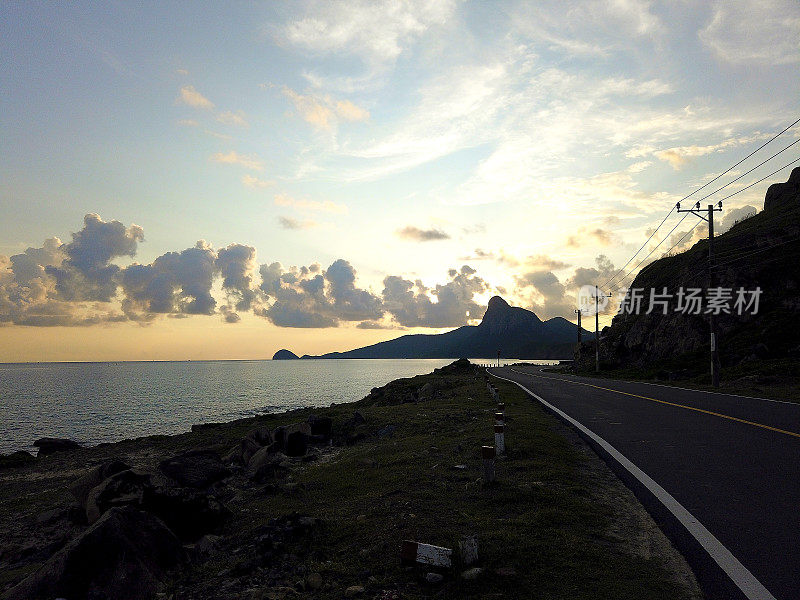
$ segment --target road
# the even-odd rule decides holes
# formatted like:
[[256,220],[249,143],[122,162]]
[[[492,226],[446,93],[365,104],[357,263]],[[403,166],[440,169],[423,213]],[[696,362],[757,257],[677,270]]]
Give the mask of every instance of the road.
[[[540,367],[495,367],[489,372],[519,383],[599,436],[658,484],[695,517],[757,580],[741,597],[789,599],[800,599],[800,404],[789,403],[640,383],[597,379],[542,372]],[[728,597],[714,577],[731,584],[720,569],[715,576],[705,565],[709,555],[698,557],[699,545],[687,555],[704,589],[711,597]],[[635,489],[638,483],[625,482]],[[679,527],[679,537],[687,532]]]

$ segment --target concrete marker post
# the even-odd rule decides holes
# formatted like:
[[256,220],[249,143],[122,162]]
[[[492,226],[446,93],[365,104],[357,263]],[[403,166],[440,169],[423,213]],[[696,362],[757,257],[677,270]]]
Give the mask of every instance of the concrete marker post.
[[495,458],[496,454],[494,446],[482,446],[481,451],[483,462],[483,476],[485,484],[493,483],[495,480]]
[[505,423],[504,413],[500,412],[495,412],[494,415],[495,421],[495,425],[504,425]]
[[504,439],[504,425],[494,425],[495,441],[495,449],[497,455],[503,455],[505,450]]

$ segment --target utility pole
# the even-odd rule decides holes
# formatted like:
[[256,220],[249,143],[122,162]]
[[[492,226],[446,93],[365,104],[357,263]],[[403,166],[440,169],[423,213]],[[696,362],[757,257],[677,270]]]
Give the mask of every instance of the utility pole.
[[[595,371],[600,372],[600,347],[599,324],[599,300],[600,296],[598,286],[595,284],[595,315],[596,319],[595,340],[596,359],[595,364]],[[613,295],[609,294],[601,296],[609,298]]]
[[580,347],[582,340],[581,319],[582,311],[579,309],[574,309],[573,313],[577,314],[577,342]]
[[[709,290],[716,286],[716,280],[713,261],[714,261],[713,247],[714,237],[714,231],[713,212],[722,212],[722,201],[719,201],[716,207],[712,204],[707,205],[707,217],[702,214],[699,201],[690,209],[680,209],[680,203],[676,204],[677,212],[690,212],[703,219],[708,223],[709,241],[708,266],[709,270]],[[712,310],[709,315],[711,358],[710,362],[712,386],[716,388],[719,387],[720,375],[720,363],[718,349],[718,335],[715,316]]]

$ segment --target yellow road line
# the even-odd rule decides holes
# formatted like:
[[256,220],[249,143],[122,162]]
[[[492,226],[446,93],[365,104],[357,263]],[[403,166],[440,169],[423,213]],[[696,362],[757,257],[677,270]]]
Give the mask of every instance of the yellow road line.
[[647,400],[667,405],[681,408],[719,417],[741,423],[800,438],[800,433],[793,432],[751,421],[716,412],[685,405],[662,400],[595,385],[584,382],[534,374],[510,369],[513,371],[520,374],[536,377],[566,382],[585,386]]

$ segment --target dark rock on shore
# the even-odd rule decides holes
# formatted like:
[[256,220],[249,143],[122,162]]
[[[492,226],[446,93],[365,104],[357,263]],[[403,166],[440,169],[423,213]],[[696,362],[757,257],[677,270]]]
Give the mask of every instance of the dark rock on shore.
[[185,556],[181,543],[159,518],[129,506],[109,510],[90,528],[51,557],[41,568],[3,595],[4,600],[33,600],[41,598],[88,598],[124,600],[137,600],[153,597],[166,572],[184,560]]
[[81,448],[81,445],[76,442],[75,441],[63,438],[56,438],[44,437],[34,442],[33,445],[38,448],[38,456],[46,456],[58,452],[66,451]]
[[36,458],[31,454],[25,451],[17,451],[7,455],[0,455],[0,468],[10,468],[23,466],[35,462]]
[[145,489],[150,486],[150,475],[139,473],[129,469],[115,473],[90,490],[85,501],[86,518],[89,524],[96,522],[104,513],[114,507],[129,505],[142,505]]
[[159,464],[159,469],[163,473],[183,486],[195,488],[205,488],[216,482],[228,477],[231,473],[223,464],[218,454],[210,450],[195,450],[186,452],[165,460]]
[[110,461],[97,466],[74,482],[70,488],[70,492],[82,506],[85,506],[89,494],[92,490],[106,479],[116,473],[130,469],[130,466],[120,461]]
[[224,505],[212,496],[196,490],[163,486],[146,487],[143,494],[142,508],[159,517],[179,538],[189,541],[195,540],[207,533],[217,530],[228,516],[229,512]]

